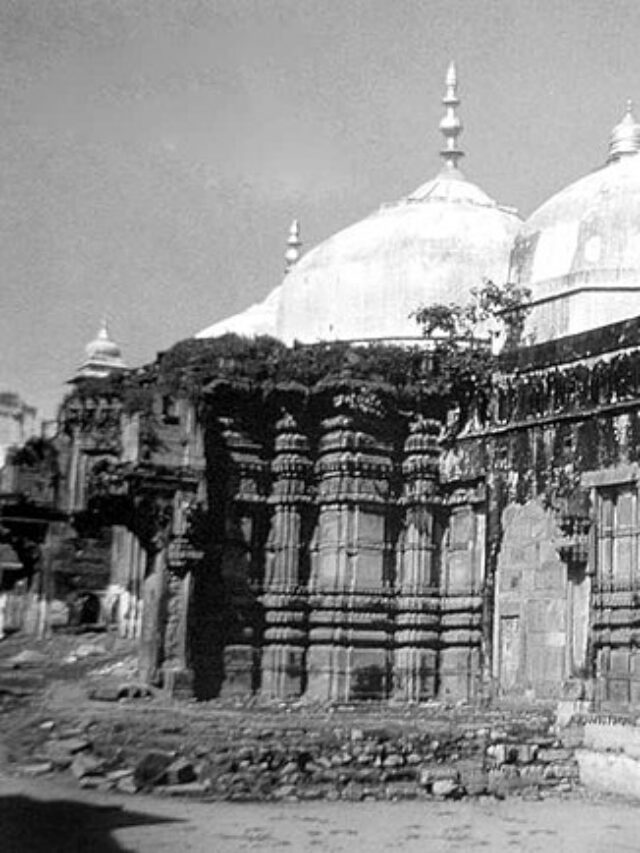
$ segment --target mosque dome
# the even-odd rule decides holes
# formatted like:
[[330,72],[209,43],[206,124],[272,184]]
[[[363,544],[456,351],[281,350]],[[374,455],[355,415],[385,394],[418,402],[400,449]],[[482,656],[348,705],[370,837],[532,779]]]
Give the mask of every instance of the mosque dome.
[[107,322],[104,320],[95,338],[85,348],[86,357],[75,378],[103,378],[114,372],[120,372],[127,369],[119,345],[110,338]]
[[524,224],[514,246],[509,280],[531,290],[533,307],[525,327],[525,337],[534,342],[541,342],[599,327],[640,314],[640,141],[640,125],[635,121],[630,102],[624,117],[611,134],[608,159],[605,165],[560,191],[542,205]]
[[398,202],[385,205],[361,221],[337,233],[298,259],[300,246],[297,222],[291,227],[286,258],[287,271],[283,282],[260,304],[200,332],[196,337],[214,337],[228,331],[243,334],[268,333],[288,343],[295,341],[398,339],[418,336],[418,328],[411,314],[424,305],[468,301],[471,290],[488,278],[500,284],[507,280],[510,252],[521,222],[513,209],[502,207],[464,176],[457,165],[463,154],[457,143],[463,127],[456,111],[458,104],[456,69],[452,63],[447,72],[444,117],[439,126],[446,142],[441,153],[444,163],[441,173]]

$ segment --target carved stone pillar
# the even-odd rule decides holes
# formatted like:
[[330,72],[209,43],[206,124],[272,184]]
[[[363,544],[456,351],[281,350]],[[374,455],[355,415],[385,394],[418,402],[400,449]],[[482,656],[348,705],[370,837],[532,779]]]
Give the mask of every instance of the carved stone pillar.
[[221,556],[221,574],[227,598],[226,640],[223,659],[224,679],[220,695],[227,696],[251,693],[259,687],[260,675],[260,648],[262,628],[262,611],[260,601],[264,570],[264,540],[266,536],[266,484],[268,466],[262,457],[262,448],[233,419],[221,419],[223,429],[221,434],[227,456],[224,532]]
[[191,569],[195,559],[193,550],[188,547],[186,536],[186,509],[196,493],[197,480],[191,476],[154,474],[144,471],[134,477],[133,491],[135,526],[134,531],[140,542],[146,557],[145,575],[142,585],[143,603],[139,648],[139,669],[144,680],[160,684],[173,694],[191,695],[193,682],[187,647],[187,635],[191,582]]
[[389,691],[390,593],[390,551],[388,518],[392,467],[390,448],[358,428],[350,414],[340,414],[324,421],[316,465],[319,516],[313,542],[309,596],[309,649],[307,658],[308,680],[306,696],[313,700],[330,701],[386,697]]
[[144,581],[146,558],[144,550],[138,537],[124,525],[113,525],[111,561],[111,576],[109,590],[110,610],[116,623],[119,636],[136,640],[140,635],[142,618],[143,600],[142,588]]
[[142,541],[146,556],[145,574],[142,586],[143,606],[139,647],[139,668],[142,679],[148,683],[159,683],[161,679],[161,672],[164,644],[167,572],[167,549],[172,520],[172,507],[169,499],[149,491],[135,501],[136,531]]
[[306,639],[306,592],[301,585],[307,580],[302,562],[311,498],[308,492],[308,482],[312,464],[308,456],[309,447],[307,438],[301,434],[294,418],[287,413],[277,424],[278,432],[275,443],[276,456],[272,464],[274,483],[269,501],[273,507],[269,538],[267,543],[263,603],[265,627],[262,661],[262,676],[261,691],[263,696],[283,698],[300,695],[304,687]]
[[483,485],[461,484],[448,493],[449,516],[443,541],[440,580],[440,631],[439,698],[449,701],[471,701],[477,697],[481,687],[482,677],[481,659],[483,607],[483,591],[485,576],[486,529],[484,503],[485,498]]
[[404,449],[402,505],[405,511],[403,527],[397,549],[396,612],[394,647],[394,698],[400,701],[422,701],[434,698],[437,690],[438,654],[439,590],[435,508],[438,500],[437,487],[439,451],[438,438],[441,428],[439,422],[418,417],[411,425]]
[[191,600],[194,572],[202,566],[203,552],[192,543],[190,521],[193,510],[201,505],[194,489],[178,489],[174,495],[172,532],[168,547],[166,581],[166,603],[164,609],[164,637],[162,671],[164,688],[174,696],[192,696],[194,689],[194,672],[189,647],[189,621],[192,616]]

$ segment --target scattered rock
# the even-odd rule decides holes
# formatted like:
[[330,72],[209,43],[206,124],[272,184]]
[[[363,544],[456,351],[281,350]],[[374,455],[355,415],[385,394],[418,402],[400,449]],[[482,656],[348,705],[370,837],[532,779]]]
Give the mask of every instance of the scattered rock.
[[46,762],[40,762],[31,764],[23,765],[18,768],[19,772],[28,776],[39,776],[51,772],[54,768],[53,763],[48,761]]
[[571,750],[564,748],[557,747],[555,748],[543,748],[538,750],[537,756],[537,760],[543,763],[553,763],[570,761],[573,757],[573,754]]
[[56,741],[51,741],[51,743],[57,743],[67,751],[71,755],[90,749],[92,745],[90,740],[84,737],[81,737],[74,735],[67,737],[61,737]]
[[78,780],[88,776],[94,776],[102,773],[104,766],[104,761],[92,755],[81,753],[75,756],[71,765],[71,772]]
[[39,666],[46,662],[47,659],[45,655],[37,651],[25,649],[8,660],[7,665],[13,669],[22,669],[32,667]]
[[76,648],[74,653],[76,658],[81,660],[93,656],[101,656],[106,654],[107,652],[106,648],[100,644],[82,644]]
[[419,785],[424,788],[430,788],[434,781],[434,778],[430,768],[421,768],[419,775]]
[[122,793],[135,794],[139,789],[135,781],[133,774],[128,774],[128,775],[120,779],[116,783],[116,790]]
[[462,791],[458,783],[453,779],[438,779],[432,783],[432,794],[437,797],[444,798],[454,798],[461,795]]
[[146,698],[154,695],[154,691],[151,687],[140,682],[113,680],[106,680],[91,688],[88,693],[89,698],[95,701],[112,702],[117,702],[124,699]]
[[164,752],[151,751],[144,756],[137,765],[134,770],[134,782],[138,788],[150,787],[163,782],[167,770],[175,760],[175,755]]
[[79,786],[84,789],[89,789],[93,790],[100,789],[109,789],[112,787],[112,783],[108,783],[104,776],[100,775],[86,775],[79,778]]
[[182,785],[193,782],[198,778],[193,764],[185,758],[178,758],[171,763],[166,769],[162,778],[162,784],[169,786]]
[[171,785],[159,786],[154,789],[154,793],[163,794],[167,796],[194,797],[199,797],[207,794],[210,790],[210,783],[206,781],[202,782],[198,781],[191,782],[177,785]]
[[128,777],[133,777],[134,770],[130,768],[122,768],[122,769],[110,771],[105,774],[106,779],[115,783],[119,781]]

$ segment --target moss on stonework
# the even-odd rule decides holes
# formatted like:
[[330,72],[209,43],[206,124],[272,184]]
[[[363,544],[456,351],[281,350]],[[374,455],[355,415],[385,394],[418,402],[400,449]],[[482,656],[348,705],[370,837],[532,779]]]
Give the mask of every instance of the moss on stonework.
[[340,342],[289,347],[270,337],[243,338],[233,335],[225,335],[219,338],[203,340],[191,339],[180,342],[164,353],[152,364],[126,375],[79,383],[67,400],[84,400],[107,395],[119,398],[125,412],[151,413],[155,395],[187,399],[199,405],[211,395],[268,399],[273,395],[319,395],[368,389],[395,406],[424,404],[432,416],[444,418],[447,410],[455,406],[464,414],[473,406],[483,413],[490,393],[493,358],[485,349],[470,347],[462,349],[441,346],[430,349],[382,344],[355,346]]

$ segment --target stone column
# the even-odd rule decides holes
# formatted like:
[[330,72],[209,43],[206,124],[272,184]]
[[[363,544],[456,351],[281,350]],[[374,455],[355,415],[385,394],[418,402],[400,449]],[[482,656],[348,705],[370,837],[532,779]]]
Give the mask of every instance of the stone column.
[[273,508],[269,538],[267,544],[263,601],[265,628],[262,661],[262,696],[282,698],[300,695],[304,687],[306,642],[306,592],[302,585],[307,581],[302,560],[311,501],[308,483],[312,465],[308,455],[309,449],[308,440],[299,430],[294,418],[287,413],[277,424],[276,453],[272,466],[274,481],[269,501]]
[[146,564],[146,557],[141,542],[134,532],[123,525],[113,525],[111,564],[111,574],[109,590],[109,599],[111,611],[116,622],[119,636],[136,640],[140,634],[142,617],[143,601],[142,589]]
[[192,696],[194,688],[194,675],[189,652],[189,620],[191,616],[191,598],[194,572],[202,565],[203,552],[194,547],[190,537],[190,520],[192,510],[199,505],[194,489],[180,489],[175,492],[173,502],[173,521],[167,556],[166,595],[162,673],[163,687],[174,696]]
[[221,575],[226,593],[227,609],[225,649],[223,659],[224,679],[221,691],[222,696],[241,695],[253,692],[260,686],[260,648],[262,628],[262,616],[260,598],[264,576],[264,540],[266,536],[266,484],[268,465],[262,457],[262,447],[246,433],[238,422],[230,418],[221,419],[223,429],[221,434],[226,453],[227,472],[219,472],[219,476],[226,476],[224,519],[225,526],[221,557]]
[[389,691],[391,618],[389,518],[390,482],[392,471],[391,448],[373,437],[369,431],[376,421],[368,419],[367,433],[358,428],[352,415],[344,413],[323,421],[316,468],[319,514],[311,555],[308,670],[307,698],[315,700],[332,701],[386,697]]
[[481,688],[482,678],[481,658],[483,606],[483,591],[485,575],[485,535],[484,486],[459,483],[449,494],[449,516],[443,543],[440,583],[440,633],[439,698],[449,701],[470,701],[476,698]]
[[402,505],[405,511],[403,528],[397,548],[396,611],[394,646],[394,698],[400,701],[422,701],[435,698],[437,692],[439,597],[438,559],[436,537],[436,511],[438,507],[438,465],[439,455],[438,438],[441,427],[439,422],[419,417],[412,424],[404,448]]
[[166,619],[167,585],[167,549],[172,520],[171,503],[150,491],[136,500],[135,510],[138,533],[142,541],[145,553],[145,571],[142,585],[143,607],[139,645],[139,668],[142,679],[148,683],[160,684],[164,647],[164,639]]

